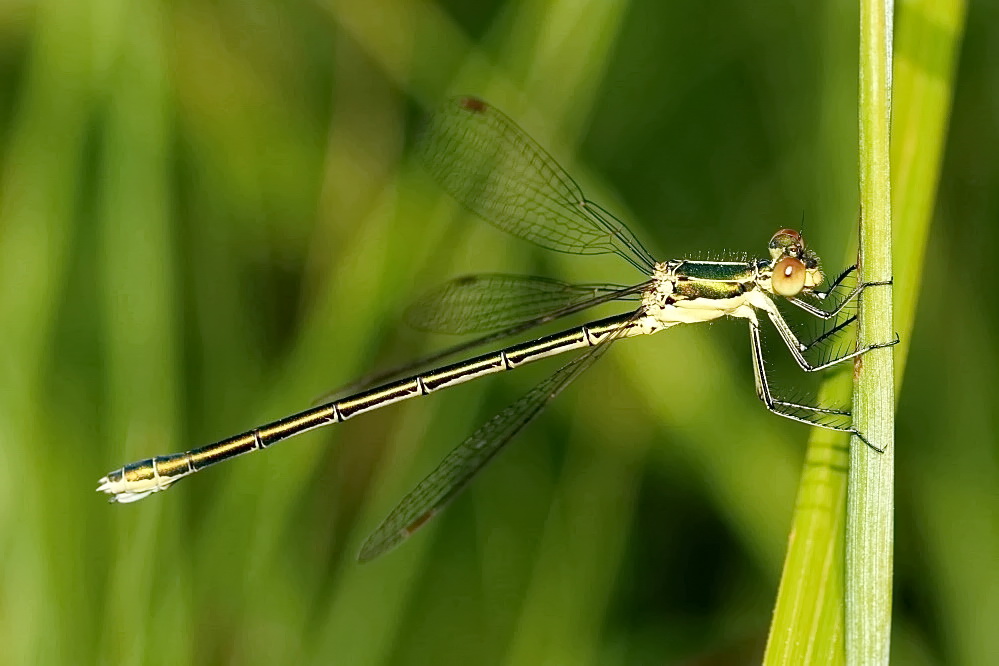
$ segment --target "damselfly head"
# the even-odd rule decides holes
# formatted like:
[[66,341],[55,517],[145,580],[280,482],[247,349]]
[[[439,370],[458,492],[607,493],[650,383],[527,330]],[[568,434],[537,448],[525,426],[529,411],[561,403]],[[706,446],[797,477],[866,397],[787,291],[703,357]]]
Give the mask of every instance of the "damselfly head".
[[774,293],[790,298],[798,295],[803,291],[809,291],[821,284],[824,278],[820,268],[818,256],[805,246],[805,242],[800,232],[790,229],[782,229],[773,235],[768,246],[773,262],[773,270],[771,278],[771,286]]

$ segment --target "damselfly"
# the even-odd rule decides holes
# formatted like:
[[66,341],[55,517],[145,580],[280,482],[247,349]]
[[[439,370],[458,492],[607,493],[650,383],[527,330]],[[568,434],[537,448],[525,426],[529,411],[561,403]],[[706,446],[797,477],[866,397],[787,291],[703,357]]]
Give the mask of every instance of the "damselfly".
[[[505,115],[477,98],[454,98],[432,116],[417,146],[430,172],[455,199],[504,231],[552,250],[576,254],[617,254],[648,277],[632,287],[603,284],[573,285],[545,278],[492,274],[457,278],[427,296],[416,310],[416,325],[441,332],[486,335],[392,372],[367,378],[349,396],[331,398],[324,404],[195,450],[133,462],[100,479],[98,490],[110,494],[112,502],[132,502],[172,486],[176,481],[214,464],[271,445],[314,428],[340,422],[369,411],[572,350],[586,350],[476,430],[407,495],[365,542],[358,557],[368,561],[404,541],[452,500],[499,451],[556,396],[619,339],[656,333],[678,324],[704,322],[727,316],[748,320],[757,396],[771,412],[800,422],[851,433],[877,451],[881,451],[851,425],[849,412],[783,400],[774,395],[767,380],[758,313],[770,320],[802,371],[817,371],[895,342],[865,346],[815,365],[805,358],[810,345],[801,342],[775,304],[784,299],[816,318],[841,321],[812,343],[823,340],[855,319],[837,315],[871,283],[857,285],[830,308],[818,307],[856,268],[846,269],[824,292],[817,288],[824,281],[818,258],[797,231],[782,228],[770,238],[767,257],[749,261],[672,260],[658,263],[619,219],[587,199],[577,184],[547,153]],[[416,371],[458,352],[495,341],[607,302],[637,300],[636,309],[432,370]]]

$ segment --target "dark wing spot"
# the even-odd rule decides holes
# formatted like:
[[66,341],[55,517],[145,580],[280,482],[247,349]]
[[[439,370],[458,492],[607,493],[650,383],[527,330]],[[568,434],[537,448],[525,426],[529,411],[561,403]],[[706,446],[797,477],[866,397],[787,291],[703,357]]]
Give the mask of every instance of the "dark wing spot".
[[460,107],[472,113],[484,113],[488,108],[488,104],[479,98],[473,97],[464,97],[459,100]]
[[436,514],[437,510],[430,510],[417,518],[404,528],[404,533],[408,536],[412,534],[417,530],[424,525]]

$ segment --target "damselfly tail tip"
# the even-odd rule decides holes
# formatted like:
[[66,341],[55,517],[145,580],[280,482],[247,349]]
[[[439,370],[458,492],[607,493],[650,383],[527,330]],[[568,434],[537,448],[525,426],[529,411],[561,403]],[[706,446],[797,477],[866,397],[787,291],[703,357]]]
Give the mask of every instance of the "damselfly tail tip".
[[124,481],[120,470],[100,478],[95,492],[102,492],[107,494],[109,503],[129,503],[137,501],[146,497],[161,488],[157,488],[138,490],[128,490],[128,484]]
[[117,494],[115,491],[115,483],[107,476],[103,476],[98,481],[99,485],[96,489],[97,492],[103,492],[109,495],[108,501],[115,504],[118,500]]

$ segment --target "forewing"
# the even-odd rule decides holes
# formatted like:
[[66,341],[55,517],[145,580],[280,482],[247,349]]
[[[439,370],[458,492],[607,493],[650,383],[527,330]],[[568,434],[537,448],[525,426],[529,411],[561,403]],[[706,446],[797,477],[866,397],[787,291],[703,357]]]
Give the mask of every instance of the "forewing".
[[560,311],[575,304],[582,303],[627,289],[621,285],[607,284],[572,284],[542,277],[505,274],[479,274],[460,277],[446,282],[423,296],[406,311],[406,320],[412,326],[421,330],[451,334],[481,333],[505,328]]
[[483,101],[472,97],[458,97],[450,100],[431,116],[416,148],[428,170],[455,199],[504,231],[552,250],[576,254],[617,253],[644,272],[650,269],[655,261],[634,236],[621,222],[599,207],[586,200],[581,189],[563,168],[507,116]]

